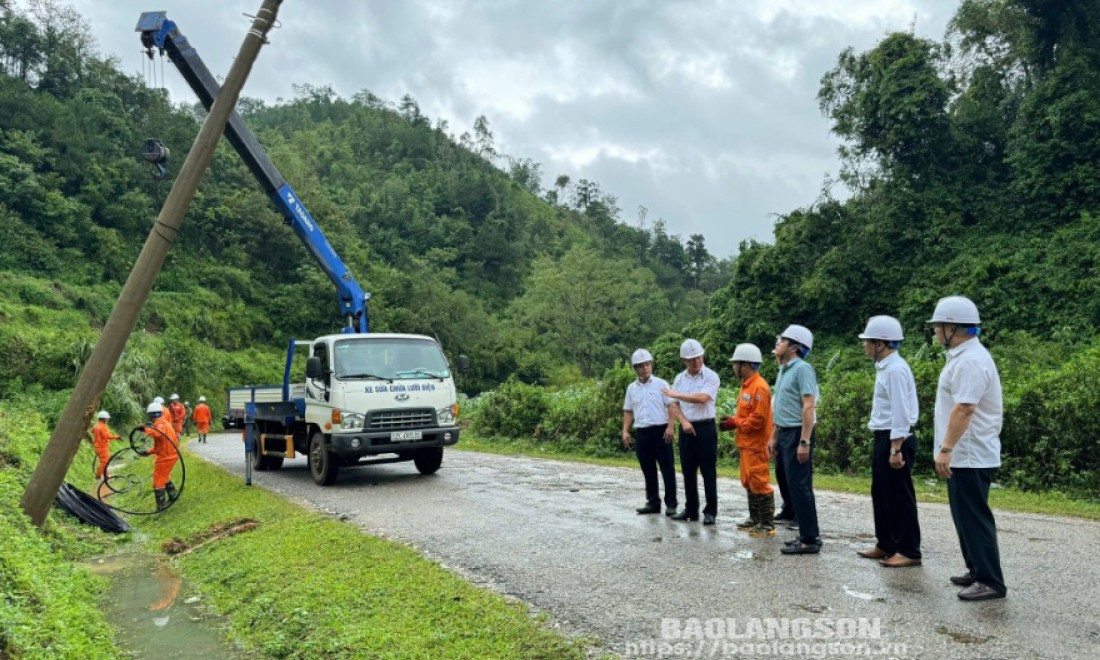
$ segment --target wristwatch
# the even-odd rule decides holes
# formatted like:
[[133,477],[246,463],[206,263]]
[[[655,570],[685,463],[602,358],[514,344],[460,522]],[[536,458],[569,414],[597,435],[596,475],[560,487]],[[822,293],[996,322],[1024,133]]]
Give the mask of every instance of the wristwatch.
[[940,453],[945,454],[951,453],[953,451],[953,447],[944,447],[946,446],[940,448]]
[[810,446],[811,443],[809,439],[801,439],[800,438],[799,445],[804,446]]

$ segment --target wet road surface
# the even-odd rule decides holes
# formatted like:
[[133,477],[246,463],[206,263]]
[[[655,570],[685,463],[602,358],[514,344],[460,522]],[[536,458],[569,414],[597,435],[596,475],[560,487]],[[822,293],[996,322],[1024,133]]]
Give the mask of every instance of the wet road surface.
[[[304,457],[287,462],[279,472],[253,472],[253,483],[342,518],[374,534],[405,542],[474,582],[524,601],[569,634],[593,638],[603,650],[629,657],[743,657],[749,654],[789,657],[966,658],[1100,658],[1100,570],[1096,561],[1100,522],[996,511],[1003,566],[1009,590],[1008,599],[973,603],[959,601],[947,577],[965,572],[946,504],[920,504],[925,566],[890,570],[854,553],[874,544],[870,497],[819,491],[817,499],[824,546],[820,555],[782,556],[778,548],[796,532],[783,530],[774,538],[754,539],[734,527],[746,512],[744,491],[737,480],[719,479],[719,523],[712,527],[633,513],[644,501],[640,470],[448,450],[440,472],[425,478],[409,462],[342,470],[336,485],[325,488],[314,485]],[[208,444],[191,443],[188,449],[243,477],[244,457],[239,434],[211,435]],[[804,631],[810,637],[786,638],[768,625]]]

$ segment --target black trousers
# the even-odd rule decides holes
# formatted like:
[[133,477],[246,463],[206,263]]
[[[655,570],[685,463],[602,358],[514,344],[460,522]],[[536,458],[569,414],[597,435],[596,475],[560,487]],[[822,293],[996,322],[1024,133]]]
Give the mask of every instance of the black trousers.
[[778,432],[778,458],[783,462],[788,484],[794,515],[798,522],[801,542],[805,544],[817,544],[821,542],[812,480],[813,472],[813,449],[816,442],[816,431],[811,432],[810,456],[806,463],[798,463],[797,452],[802,434],[802,426],[781,428]]
[[922,557],[920,549],[920,531],[912,472],[917,443],[915,435],[911,433],[901,445],[901,454],[906,465],[897,469],[890,466],[891,439],[889,430],[874,431],[874,440],[872,452],[872,482],[871,491],[877,547],[890,554],[899,553],[909,558],[918,559]]
[[663,436],[666,424],[646,427],[635,428],[633,432],[636,453],[645,481],[646,498],[647,504],[659,506],[660,502],[658,479],[658,467],[664,482],[665,496],[664,503],[669,508],[674,509],[678,506],[677,498],[675,464],[674,452],[671,444],[665,442]]
[[778,456],[778,445],[776,450],[777,454],[775,462],[775,475],[777,484],[782,500],[782,504],[780,512],[776,514],[776,518],[781,519],[788,517],[792,518],[794,517],[790,491],[785,470],[783,465],[783,461]]
[[714,418],[709,420],[691,421],[695,434],[687,434],[681,428],[679,435],[681,469],[683,474],[685,493],[685,512],[696,517],[699,512],[699,498],[697,484],[697,471],[702,477],[706,502],[703,514],[717,515],[717,493],[716,470],[718,437],[716,424]]
[[993,588],[1002,594],[1007,592],[1001,567],[994,515],[988,504],[989,490],[996,468],[951,468],[952,475],[947,481],[950,509],[966,566],[977,581]]

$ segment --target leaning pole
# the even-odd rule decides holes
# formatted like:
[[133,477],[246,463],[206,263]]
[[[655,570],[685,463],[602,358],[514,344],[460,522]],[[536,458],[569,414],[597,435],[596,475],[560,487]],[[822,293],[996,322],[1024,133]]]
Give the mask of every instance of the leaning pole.
[[282,0],[265,0],[256,15],[215,101],[148,236],[96,345],[82,370],[69,400],[34,471],[21,500],[22,508],[36,526],[42,526],[79,447],[80,441],[92,418],[170,248],[176,237],[202,178],[209,166],[216,148],[254,62],[276,18]]

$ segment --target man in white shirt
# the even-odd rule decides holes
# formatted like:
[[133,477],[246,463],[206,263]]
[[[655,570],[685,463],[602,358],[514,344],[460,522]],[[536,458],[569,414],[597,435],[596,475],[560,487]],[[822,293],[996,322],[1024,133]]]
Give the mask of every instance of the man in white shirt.
[[1003,420],[1002,390],[998,370],[989,353],[977,338],[980,333],[980,319],[976,305],[964,296],[950,296],[940,300],[929,323],[934,324],[936,340],[947,350],[946,362],[938,381],[935,412],[935,467],[938,474],[947,479],[949,504],[964,560],[968,570],[966,574],[949,578],[953,584],[967,587],[957,594],[962,600],[985,600],[1005,597],[1007,592],[1001,568],[994,515],[988,504],[989,491],[996,468],[1000,466],[1000,433]]
[[666,516],[675,516],[678,504],[677,498],[674,455],[672,447],[673,437],[673,425],[669,410],[672,402],[662,392],[669,387],[667,381],[653,375],[654,359],[646,349],[637,349],[631,357],[632,366],[638,378],[628,386],[623,406],[622,444],[626,448],[635,447],[637,457],[645,479],[646,505],[636,510],[638,514],[655,514],[661,511],[658,483],[658,467],[663,478],[665,490]]
[[920,415],[914,376],[909,366],[896,351],[905,337],[899,320],[889,316],[875,316],[870,318],[863,333],[859,334],[866,357],[873,359],[876,371],[871,414],[868,427],[873,433],[871,494],[877,543],[874,548],[856,553],[863,557],[878,560],[885,567],[908,567],[921,565],[920,532],[915,494],[911,473],[917,445],[914,429]]
[[687,339],[681,345],[680,354],[686,368],[676,378],[672,388],[663,390],[664,395],[675,400],[669,410],[680,423],[679,437],[681,466],[685,489],[685,509],[671,518],[683,521],[694,521],[699,519],[699,499],[697,485],[697,471],[702,476],[706,501],[703,511],[703,525],[714,525],[717,512],[717,490],[716,471],[718,438],[715,417],[715,403],[720,383],[718,375],[704,365],[704,349],[696,339]]

